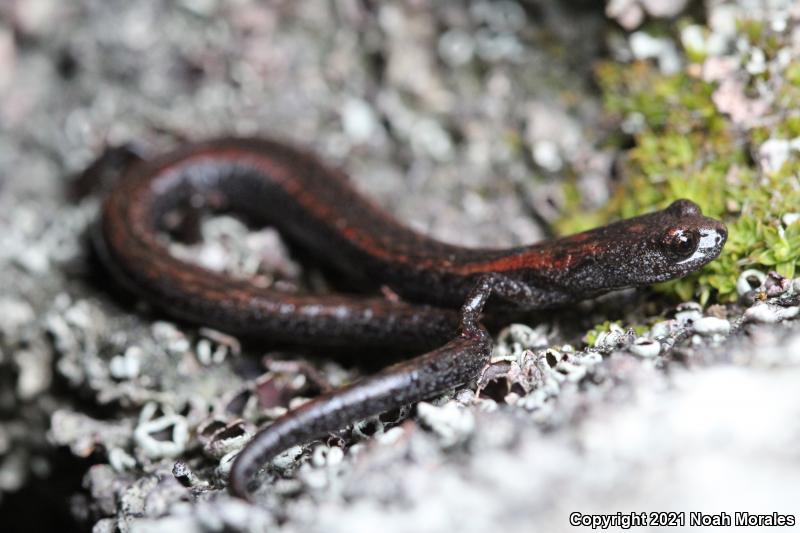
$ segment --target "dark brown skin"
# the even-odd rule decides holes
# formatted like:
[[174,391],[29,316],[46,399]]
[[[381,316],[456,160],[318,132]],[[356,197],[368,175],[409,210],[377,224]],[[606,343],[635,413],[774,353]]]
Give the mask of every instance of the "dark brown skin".
[[[684,276],[718,257],[728,235],[724,224],[703,216],[697,205],[680,199],[665,209],[571,236],[522,247],[501,249],[465,248],[436,241],[404,226],[356,192],[342,173],[326,166],[308,153],[271,141],[250,139],[221,139],[188,146],[132,168],[106,199],[95,241],[98,252],[118,280],[173,316],[234,334],[263,337],[271,341],[326,347],[406,347],[410,350],[445,345],[348,386],[319,397],[290,412],[256,435],[237,457],[230,473],[230,490],[246,499],[248,482],[261,465],[283,449],[319,437],[355,421],[470,383],[488,361],[492,340],[478,321],[487,299],[496,308],[527,310],[553,308],[625,287],[638,287]],[[165,215],[190,201],[228,209],[279,228],[286,237],[344,275],[367,286],[387,285],[405,301],[340,295],[300,295],[256,287],[249,282],[209,271],[171,256],[159,235]]]

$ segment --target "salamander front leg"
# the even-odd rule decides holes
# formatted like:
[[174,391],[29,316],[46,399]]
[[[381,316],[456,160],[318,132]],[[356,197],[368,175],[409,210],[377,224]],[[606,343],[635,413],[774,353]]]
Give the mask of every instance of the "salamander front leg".
[[398,407],[432,397],[473,380],[488,362],[491,351],[491,338],[478,319],[485,303],[492,291],[492,278],[481,279],[462,306],[461,331],[458,336],[443,346],[410,360],[388,367],[376,374],[321,396],[285,414],[255,436],[236,457],[230,472],[229,487],[232,494],[244,499],[249,499],[248,483],[263,464],[280,452],[292,446],[322,437],[355,421],[382,413]]

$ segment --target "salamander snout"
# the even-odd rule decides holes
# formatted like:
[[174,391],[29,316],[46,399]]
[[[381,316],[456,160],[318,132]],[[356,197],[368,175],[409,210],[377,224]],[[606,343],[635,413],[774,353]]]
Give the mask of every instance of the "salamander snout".
[[[672,260],[675,265],[688,265],[699,266],[712,260],[719,255],[727,239],[727,229],[725,225],[717,220],[702,216],[698,210],[694,210],[688,215],[678,216],[675,224],[668,227],[661,238],[659,243],[663,254]],[[674,215],[673,205],[666,211]]]
[[697,259],[707,262],[719,255],[727,239],[727,230],[724,225],[714,220],[707,219],[714,224],[709,223],[707,227],[702,227],[696,230],[697,236],[697,243],[693,253],[678,263],[688,262]]
[[719,240],[720,247],[724,246],[727,239],[728,234],[727,227],[723,223],[716,220],[711,219],[712,223],[713,221],[712,227],[709,231],[715,232]]

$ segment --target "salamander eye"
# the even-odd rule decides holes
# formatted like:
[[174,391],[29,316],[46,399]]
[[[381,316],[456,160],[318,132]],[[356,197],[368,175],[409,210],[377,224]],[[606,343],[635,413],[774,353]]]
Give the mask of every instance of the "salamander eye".
[[684,258],[689,256],[696,251],[699,240],[699,236],[696,231],[680,229],[671,229],[666,234],[663,240],[663,244],[668,251],[678,258]]

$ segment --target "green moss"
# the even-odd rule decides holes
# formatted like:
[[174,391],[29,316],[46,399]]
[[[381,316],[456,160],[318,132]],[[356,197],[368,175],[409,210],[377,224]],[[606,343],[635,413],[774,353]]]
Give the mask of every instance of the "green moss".
[[787,67],[785,74],[787,81],[796,87],[800,87],[800,62],[795,61]]
[[[728,224],[729,240],[720,258],[689,277],[660,285],[658,289],[683,299],[730,301],[736,299],[736,280],[743,269],[775,270],[786,276],[793,276],[800,262],[800,222],[782,218],[785,214],[800,212],[800,154],[793,150],[781,168],[769,175],[761,171],[749,151],[757,152],[759,146],[769,139],[792,139],[800,137],[800,113],[793,111],[800,103],[800,63],[790,63],[784,72],[784,83],[778,83],[777,112],[770,110],[770,116],[780,116],[781,120],[769,126],[745,130],[717,111],[712,100],[715,85],[685,73],[665,75],[650,63],[617,64],[606,61],[596,71],[606,110],[620,121],[635,115],[643,125],[633,136],[634,146],[627,151],[623,166],[623,179],[603,209],[588,213],[580,207],[580,198],[572,184],[565,187],[566,211],[579,214],[566,217],[557,224],[557,231],[567,234],[610,221],[662,208],[677,198],[688,198],[698,203],[707,215],[724,220]],[[780,46],[759,22],[742,21],[740,27],[750,42]]]
[[758,45],[763,37],[765,32],[765,25],[763,21],[751,19],[741,19],[737,21],[737,28],[738,32],[746,37],[751,45]]

